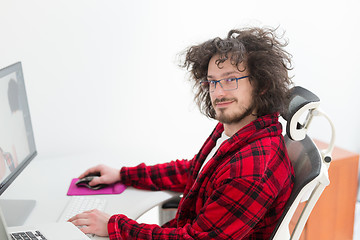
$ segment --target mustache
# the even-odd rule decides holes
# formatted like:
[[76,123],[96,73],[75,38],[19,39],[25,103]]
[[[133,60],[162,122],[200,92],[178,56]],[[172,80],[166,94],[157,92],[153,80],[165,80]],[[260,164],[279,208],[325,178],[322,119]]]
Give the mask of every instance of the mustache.
[[213,104],[217,104],[222,102],[226,102],[233,101],[237,102],[237,99],[235,98],[222,98],[220,99],[215,99],[213,102]]

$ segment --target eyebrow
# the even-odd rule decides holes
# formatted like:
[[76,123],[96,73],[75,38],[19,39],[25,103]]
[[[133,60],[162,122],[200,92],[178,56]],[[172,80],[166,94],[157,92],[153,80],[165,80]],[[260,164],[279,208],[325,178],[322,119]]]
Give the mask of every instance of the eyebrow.
[[[236,71],[232,71],[230,72],[226,72],[222,74],[221,75],[221,79],[222,79],[231,75],[235,74],[239,74],[240,73]],[[215,78],[211,75],[207,75],[207,79],[213,79]]]

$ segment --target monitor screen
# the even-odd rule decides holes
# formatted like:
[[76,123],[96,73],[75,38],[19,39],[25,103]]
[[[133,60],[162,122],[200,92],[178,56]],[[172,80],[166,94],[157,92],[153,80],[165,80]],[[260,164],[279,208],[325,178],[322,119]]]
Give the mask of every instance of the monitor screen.
[[19,62],[0,70],[0,193],[1,195],[11,183],[36,155],[36,150],[34,138],[27,99],[21,62]]

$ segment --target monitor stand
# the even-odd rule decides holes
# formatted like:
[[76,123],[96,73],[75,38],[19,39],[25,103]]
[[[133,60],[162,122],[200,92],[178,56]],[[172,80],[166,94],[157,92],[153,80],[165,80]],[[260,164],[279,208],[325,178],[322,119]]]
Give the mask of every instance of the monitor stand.
[[0,207],[3,213],[6,222],[9,227],[15,226],[19,226],[24,225],[25,221],[28,217],[35,206],[36,202],[35,200],[12,199],[0,199]]

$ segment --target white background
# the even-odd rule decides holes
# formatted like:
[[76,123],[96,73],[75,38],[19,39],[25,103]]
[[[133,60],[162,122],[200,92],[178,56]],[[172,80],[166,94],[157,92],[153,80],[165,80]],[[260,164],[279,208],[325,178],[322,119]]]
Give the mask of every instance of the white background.
[[[321,107],[334,122],[337,132],[336,145],[351,151],[360,152],[359,128],[360,108],[359,88],[360,24],[359,5],[357,0],[328,1],[239,1],[216,1],[202,0],[162,1],[138,0],[131,1],[115,0],[64,0],[60,1],[40,0],[25,1],[13,0],[0,0],[0,69],[18,61],[22,62],[38,152],[45,157],[85,152],[100,151],[105,153],[116,152],[120,162],[125,158],[136,164],[140,162],[153,163],[179,158],[189,158],[196,154],[216,123],[200,114],[193,100],[193,95],[186,71],[178,67],[178,54],[189,46],[219,36],[224,38],[230,29],[246,26],[279,26],[280,34],[283,30],[289,42],[287,49],[293,56],[294,68],[291,74],[296,85],[304,86],[318,95],[322,101]],[[329,128],[325,120],[320,118],[313,123],[310,136],[325,141],[329,138]]]

